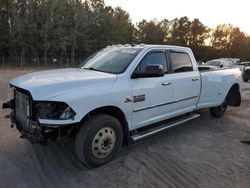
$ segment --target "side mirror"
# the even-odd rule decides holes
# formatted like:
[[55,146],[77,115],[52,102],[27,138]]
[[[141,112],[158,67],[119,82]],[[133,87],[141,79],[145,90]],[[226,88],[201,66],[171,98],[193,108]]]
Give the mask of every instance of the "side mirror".
[[220,64],[220,68],[224,67],[223,66],[223,64]]
[[162,65],[158,64],[150,64],[146,66],[145,71],[134,71],[134,72],[131,77],[132,78],[142,78],[159,77],[163,77],[164,75],[164,70]]

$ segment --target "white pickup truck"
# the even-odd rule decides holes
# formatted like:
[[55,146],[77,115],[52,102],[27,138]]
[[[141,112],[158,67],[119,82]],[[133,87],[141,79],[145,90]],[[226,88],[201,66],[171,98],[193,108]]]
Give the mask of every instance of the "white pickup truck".
[[14,89],[14,99],[3,104],[3,108],[11,108],[11,127],[16,126],[21,133],[23,138],[27,138],[32,141],[41,142],[49,138],[56,138],[66,134],[75,136],[75,151],[80,160],[88,166],[96,167],[105,164],[113,159],[118,152],[122,145],[137,141],[151,135],[198,117],[197,109],[209,108],[213,117],[222,117],[228,105],[238,107],[241,102],[240,87],[241,73],[238,68],[215,70],[204,68],[199,69],[193,54],[190,48],[164,45],[126,45],[108,47],[97,52],[84,61],[80,68],[63,69],[37,72],[11,79],[10,84]]

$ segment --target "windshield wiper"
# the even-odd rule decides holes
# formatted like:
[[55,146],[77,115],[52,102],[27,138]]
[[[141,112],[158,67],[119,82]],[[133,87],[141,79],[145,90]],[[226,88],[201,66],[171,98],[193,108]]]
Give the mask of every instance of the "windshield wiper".
[[101,71],[96,69],[92,67],[85,68],[86,67],[82,68],[88,70]]
[[101,72],[106,72],[98,69],[96,69],[92,67],[84,67],[83,69],[87,70],[91,70]]
[[111,72],[110,72],[96,69],[92,67],[85,67],[87,68],[83,68],[83,69],[96,71],[101,72],[113,74],[116,74]]

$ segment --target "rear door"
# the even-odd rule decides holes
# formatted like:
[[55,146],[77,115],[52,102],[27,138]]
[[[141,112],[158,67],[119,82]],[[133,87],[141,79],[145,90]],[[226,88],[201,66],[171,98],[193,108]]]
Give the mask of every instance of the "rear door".
[[132,116],[133,128],[138,128],[144,126],[163,120],[167,118],[169,113],[171,113],[172,107],[172,91],[171,77],[168,73],[168,66],[167,55],[165,50],[153,50],[146,54],[137,67],[136,70],[143,71],[148,64],[159,64],[163,66],[165,74],[163,77],[147,78],[141,78],[131,79],[131,86],[133,94],[133,109]]
[[200,91],[200,74],[198,70],[194,70],[192,64],[191,59],[188,53],[184,51],[169,50],[169,56],[171,67],[171,76],[173,88],[173,108],[172,106],[173,112],[177,115],[178,115],[192,111],[195,109],[197,104]]

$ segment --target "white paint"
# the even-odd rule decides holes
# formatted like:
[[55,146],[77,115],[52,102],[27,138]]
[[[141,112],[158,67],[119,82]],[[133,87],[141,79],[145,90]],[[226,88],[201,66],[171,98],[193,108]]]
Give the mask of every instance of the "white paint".
[[[127,120],[130,130],[147,125],[201,108],[205,108],[220,105],[224,100],[229,90],[234,83],[240,83],[241,72],[238,68],[221,70],[201,73],[201,78],[199,73],[197,64],[192,52],[189,48],[163,45],[147,45],[142,47],[141,51],[132,62],[124,73],[117,75],[88,70],[78,69],[63,69],[39,72],[29,74],[12,79],[10,83],[15,86],[26,90],[31,93],[33,100],[48,101],[59,101],[66,102],[76,113],[75,119],[71,120],[40,120],[40,122],[57,126],[59,124],[63,125],[66,124],[79,122],[87,114],[91,111],[97,108],[107,106],[113,106],[122,110]],[[131,75],[144,56],[149,52],[156,49],[161,50],[167,50],[169,49],[188,53],[193,65],[193,71],[184,73],[167,74],[163,77],[153,78],[145,78],[131,79]],[[193,99],[149,109],[139,112],[132,111],[138,109],[175,101],[199,95]],[[145,102],[131,103],[133,102],[125,102],[127,98],[132,98],[135,96],[145,94]],[[166,82],[171,82],[171,85],[161,85]],[[194,77],[199,79],[195,82],[191,81]]]

